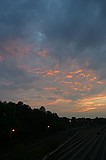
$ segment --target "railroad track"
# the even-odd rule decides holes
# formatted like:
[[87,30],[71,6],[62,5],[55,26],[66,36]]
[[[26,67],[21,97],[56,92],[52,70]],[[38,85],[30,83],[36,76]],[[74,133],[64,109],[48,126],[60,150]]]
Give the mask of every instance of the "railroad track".
[[86,129],[82,131],[81,131],[71,138],[63,145],[61,146],[53,152],[47,155],[47,157],[43,157],[45,158],[42,160],[106,160],[106,128],[102,127],[98,127],[96,128]]

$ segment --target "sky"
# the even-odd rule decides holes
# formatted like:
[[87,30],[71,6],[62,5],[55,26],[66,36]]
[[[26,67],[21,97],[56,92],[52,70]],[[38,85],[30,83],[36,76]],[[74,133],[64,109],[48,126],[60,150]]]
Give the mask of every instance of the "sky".
[[10,101],[15,102],[22,101],[27,104],[28,104],[33,108],[37,108],[44,106],[48,111],[55,112],[60,116],[65,116],[70,117],[74,116],[79,117],[106,117],[106,1],[104,0],[32,0],[0,0],[0,100],[9,102]]

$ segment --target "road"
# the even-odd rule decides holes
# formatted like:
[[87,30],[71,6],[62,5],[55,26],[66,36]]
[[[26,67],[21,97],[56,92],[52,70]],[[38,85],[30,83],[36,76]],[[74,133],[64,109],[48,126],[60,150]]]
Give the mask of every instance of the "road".
[[80,131],[74,136],[68,140],[65,144],[61,146],[53,152],[49,154],[45,157],[44,156],[43,160],[106,160],[106,128],[104,127],[94,127],[96,128],[91,128]]

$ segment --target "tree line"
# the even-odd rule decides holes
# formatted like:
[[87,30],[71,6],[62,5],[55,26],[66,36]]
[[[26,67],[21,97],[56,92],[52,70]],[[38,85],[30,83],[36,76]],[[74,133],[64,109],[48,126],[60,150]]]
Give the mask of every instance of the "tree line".
[[43,106],[42,106],[38,109],[34,108],[33,110],[29,105],[23,103],[22,101],[17,102],[19,103],[9,102],[7,104],[6,100],[5,102],[0,101],[0,150],[7,147],[8,148],[10,144],[10,143],[19,144],[19,143],[26,144],[32,143],[35,140],[39,139],[44,138],[47,136],[49,136],[65,130],[68,128],[69,129],[81,127],[86,127],[98,125],[106,125],[106,118],[100,118],[96,117],[95,119],[87,118],[79,118],[73,117],[69,119],[70,118],[64,117],[60,117],[56,114],[58,113],[53,113],[49,111],[46,111],[45,107]]
[[66,117],[60,117],[55,113],[51,113],[50,111],[46,111],[45,107],[43,106],[42,106],[38,109],[32,109],[29,105],[25,104],[21,101],[17,102],[19,103],[9,102],[7,104],[6,100],[5,102],[0,101],[0,137],[1,149],[9,146],[10,144],[10,139],[11,141],[11,143],[17,144],[19,143],[28,144],[34,140],[42,138],[45,138],[45,136],[48,136],[61,131],[64,130],[67,125],[69,125],[69,119]]

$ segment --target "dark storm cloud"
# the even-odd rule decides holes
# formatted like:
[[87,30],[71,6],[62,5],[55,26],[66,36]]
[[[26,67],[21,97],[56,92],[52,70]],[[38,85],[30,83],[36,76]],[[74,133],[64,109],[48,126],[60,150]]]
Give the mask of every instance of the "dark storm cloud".
[[86,1],[82,0],[78,1],[71,1],[67,0],[69,1],[62,1],[63,3],[60,8],[55,11],[55,7],[56,9],[55,5],[53,10],[52,6],[49,9],[50,14],[49,19],[47,19],[46,33],[50,39],[59,43],[61,43],[61,42],[69,45],[69,43],[73,43],[76,45],[76,49],[83,51],[82,50],[84,49],[96,47],[97,47],[99,43],[99,47],[100,46],[104,43],[105,43],[105,31],[106,23],[105,18],[106,14],[104,13],[103,15],[103,8],[105,1],[100,1],[100,2],[96,0],[92,1]]
[[24,70],[17,65],[16,66],[16,61],[12,61],[12,60],[10,61],[6,60],[0,63],[0,83],[3,82],[6,82],[7,83],[5,86],[5,83],[4,84],[4,86],[3,84],[1,88],[0,86],[1,90],[2,88],[5,89],[14,89],[19,88],[19,87],[23,89],[27,89],[30,88],[32,83],[40,79],[40,78],[33,75]]
[[[100,31],[98,34],[97,30],[98,32],[101,26],[102,27],[103,21],[102,23],[103,18],[101,14],[101,3],[96,3],[96,1],[90,1],[88,2],[83,0],[77,1],[71,1],[67,0],[69,1],[63,1],[63,2],[60,8],[56,8],[57,5],[53,6],[52,4],[50,8],[49,9],[49,14],[50,14],[47,25],[47,33],[50,38],[58,39],[66,42],[77,41],[79,40],[80,44],[82,39],[86,40],[87,38],[89,42],[89,38],[93,41],[94,38],[94,36],[96,41],[96,36],[99,35]],[[85,41],[83,41],[86,45],[87,45]],[[91,43],[90,41],[90,46],[92,43],[92,42]],[[90,38],[92,37],[93,39]],[[96,23],[96,27],[95,25]]]
[[101,1],[97,0],[89,1],[81,0],[73,1],[75,0],[68,1],[70,0],[64,1],[57,1],[61,3],[58,6],[57,4],[49,6],[49,15],[50,15],[47,19],[46,23],[45,32],[49,39],[49,42],[51,42],[51,46],[55,47],[54,50],[55,56],[59,59],[63,61],[67,58],[69,57],[73,58],[77,58],[81,64],[85,62],[86,60],[90,63],[89,64],[88,68],[96,70],[100,70],[102,76],[106,77],[105,71],[106,65],[105,60],[106,62],[106,50],[105,46],[106,42],[106,34],[105,30],[106,26],[106,1],[102,0]]
[[[88,0],[90,1],[84,0],[45,0],[20,0],[16,1],[12,0],[2,0],[0,3],[0,46],[2,49],[2,44],[6,42],[9,39],[13,39],[20,38],[26,40],[31,39],[31,36],[35,35],[35,33],[40,32],[46,37],[46,42],[42,41],[48,46],[45,47],[50,47],[52,50],[51,54],[60,60],[65,60],[64,58],[70,57],[79,59],[80,63],[83,61],[89,60],[89,64],[88,68],[95,69],[101,69],[106,68],[105,60],[106,58],[105,54],[106,50],[105,48],[106,38],[106,34],[105,30],[106,26],[106,0]],[[35,36],[35,42],[38,37]]]
[[28,1],[22,0],[15,1],[13,0],[2,0],[4,1],[0,1],[0,44],[3,40],[6,41],[8,39],[23,38],[28,38],[27,35],[28,33],[29,35],[30,30],[26,30],[30,28],[26,28],[33,23],[35,23],[35,25],[39,24],[38,20],[39,16],[41,16],[44,8],[42,4],[42,0],[35,0],[37,1],[31,0],[26,0]]
[[40,25],[40,21],[42,21],[41,26],[39,26],[46,35],[52,41],[57,41],[67,43],[73,42],[78,45],[77,46],[79,49],[84,48],[96,46],[99,44],[101,44],[105,41],[105,37],[104,33],[106,25],[105,18],[106,14],[105,9],[105,1],[100,1],[96,0],[90,1],[81,0],[77,1],[71,0],[63,1],[65,0],[57,0],[59,1],[53,0],[35,0],[37,1],[31,0],[21,0],[17,1],[11,0],[11,4],[9,0],[5,0],[1,2],[0,7],[0,23],[1,25],[0,34],[5,37],[8,36],[20,36],[24,34],[24,32],[26,33],[27,26],[31,24],[35,25],[34,28],[38,25]]
[[0,4],[0,38],[1,36],[0,41],[1,44],[2,41],[1,40],[5,40],[9,38],[13,38],[17,36],[18,36],[19,32],[21,32],[21,28],[23,27],[22,22],[23,24],[20,14],[17,13],[19,13],[19,9],[20,3],[16,3],[18,2],[12,0],[10,4],[10,1],[8,0],[3,0],[5,1],[1,1]]

